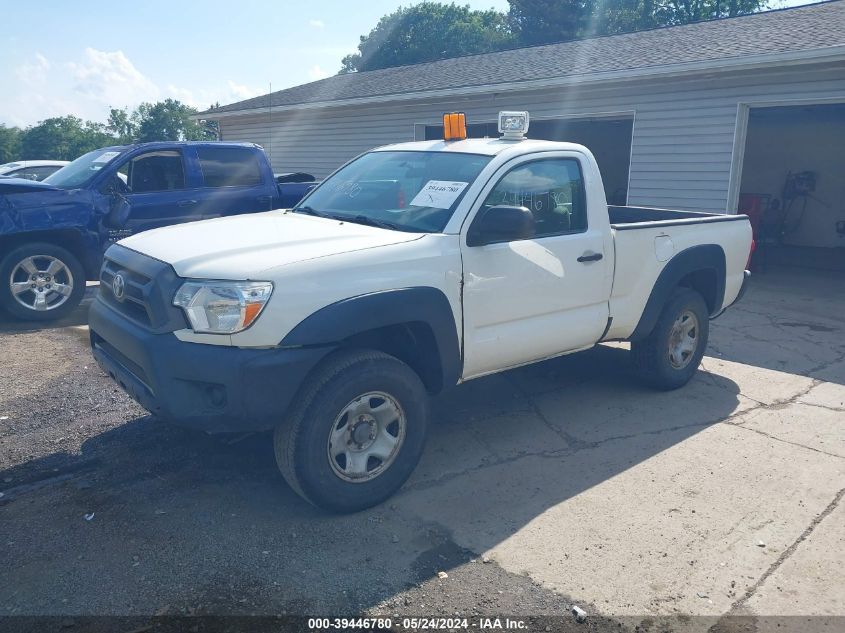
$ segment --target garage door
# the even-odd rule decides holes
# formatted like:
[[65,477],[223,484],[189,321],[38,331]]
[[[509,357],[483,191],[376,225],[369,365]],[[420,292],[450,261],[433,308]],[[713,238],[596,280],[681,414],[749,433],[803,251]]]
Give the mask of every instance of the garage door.
[[749,113],[738,209],[751,217],[758,243],[771,262],[840,270],[845,269],[845,130],[845,103],[751,108]]

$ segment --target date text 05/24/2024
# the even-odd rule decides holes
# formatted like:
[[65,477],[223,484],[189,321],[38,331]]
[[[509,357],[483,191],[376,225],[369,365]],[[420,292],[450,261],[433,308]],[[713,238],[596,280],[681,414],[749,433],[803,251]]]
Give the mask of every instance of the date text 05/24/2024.
[[308,618],[308,628],[313,631],[326,630],[352,629],[371,630],[392,630],[395,626],[407,630],[446,630],[467,629],[490,630],[527,630],[527,624],[524,620],[511,618],[489,617],[470,618],[414,617],[405,617],[395,622],[390,618]]

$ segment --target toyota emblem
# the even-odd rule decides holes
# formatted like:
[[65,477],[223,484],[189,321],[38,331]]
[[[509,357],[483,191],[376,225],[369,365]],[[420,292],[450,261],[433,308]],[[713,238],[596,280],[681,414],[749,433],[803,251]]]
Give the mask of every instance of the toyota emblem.
[[122,301],[124,297],[125,291],[125,281],[122,275],[119,273],[114,276],[112,283],[112,291],[114,296],[118,301]]

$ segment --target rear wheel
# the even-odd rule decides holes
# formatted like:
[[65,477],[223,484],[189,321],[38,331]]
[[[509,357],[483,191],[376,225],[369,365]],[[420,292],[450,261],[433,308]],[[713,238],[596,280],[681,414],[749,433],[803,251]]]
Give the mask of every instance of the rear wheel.
[[86,285],[85,272],[79,260],[71,253],[65,249],[49,243],[31,243],[14,248],[0,263],[0,302],[13,316],[27,320],[45,321],[59,319],[65,316],[78,306],[83,297]]
[[709,333],[709,316],[707,306],[702,296],[695,291],[687,288],[678,288],[664,307],[651,333],[645,339],[633,342],[631,348],[635,368],[640,377],[648,384],[659,389],[669,390],[678,388],[686,384],[696,372],[706,349]]
[[398,359],[377,351],[353,350],[339,352],[328,357],[307,380],[287,417],[277,428],[274,438],[275,452],[280,471],[294,490],[314,505],[335,512],[354,512],[381,503],[397,491],[415,468],[423,449],[428,413],[428,396],[418,375]]

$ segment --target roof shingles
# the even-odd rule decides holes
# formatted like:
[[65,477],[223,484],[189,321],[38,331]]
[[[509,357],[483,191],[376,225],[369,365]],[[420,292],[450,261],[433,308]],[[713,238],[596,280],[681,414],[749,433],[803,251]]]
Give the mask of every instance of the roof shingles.
[[638,69],[682,63],[715,61],[759,55],[805,51],[845,45],[845,0],[825,3],[734,18],[703,22],[673,27],[447,59],[412,65],[335,76],[213,109],[210,114],[264,108],[286,106],[404,94],[442,89],[482,86],[533,80],[572,77],[581,75]]

